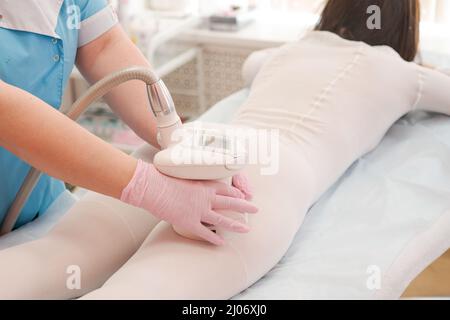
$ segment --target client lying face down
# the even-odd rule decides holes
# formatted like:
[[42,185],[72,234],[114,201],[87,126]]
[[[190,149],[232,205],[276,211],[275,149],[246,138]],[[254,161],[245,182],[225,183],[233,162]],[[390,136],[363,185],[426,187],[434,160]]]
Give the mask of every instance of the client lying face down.
[[[278,129],[280,134],[279,169],[275,175],[263,176],[257,166],[245,170],[254,188],[254,201],[261,212],[249,217],[250,232],[246,234],[224,232],[225,244],[219,247],[183,238],[176,234],[168,224],[152,218],[141,210],[124,205],[110,198],[91,193],[75,205],[57,227],[41,240],[0,252],[0,297],[15,298],[33,297],[44,298],[127,299],[209,299],[230,298],[251,285],[267,273],[284,255],[310,207],[357,159],[375,148],[394,122],[412,110],[420,109],[450,114],[450,78],[438,72],[424,68],[411,62],[416,55],[419,36],[419,1],[401,0],[332,0],[327,3],[317,28],[298,41],[279,48],[254,54],[248,62],[256,71],[249,97],[233,120],[233,124],[258,129]],[[66,267],[76,264],[84,271],[80,290],[68,290],[65,285]],[[367,7],[374,4],[379,6],[383,20],[380,30],[367,30]],[[138,156],[150,162],[155,151],[145,147]]]

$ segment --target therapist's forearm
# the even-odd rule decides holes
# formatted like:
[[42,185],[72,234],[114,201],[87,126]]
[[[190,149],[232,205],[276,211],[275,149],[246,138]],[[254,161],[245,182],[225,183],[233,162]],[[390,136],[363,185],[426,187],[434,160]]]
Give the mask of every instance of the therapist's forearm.
[[137,164],[136,160],[111,146],[82,128],[74,122],[39,99],[22,90],[4,83],[0,81],[0,145],[38,169],[54,177],[75,185],[117,198],[120,198],[121,193],[131,179]]
[[[132,66],[141,66],[150,67],[150,64],[137,48],[130,40],[120,26],[116,26],[102,36],[90,43],[80,48],[77,55],[77,65],[80,71],[87,80],[92,83],[101,79],[111,73]],[[114,111],[117,114],[143,139],[156,147],[159,147],[156,138],[156,122],[150,108],[145,83],[138,81],[132,81],[123,84],[110,92],[106,97],[107,102]]]

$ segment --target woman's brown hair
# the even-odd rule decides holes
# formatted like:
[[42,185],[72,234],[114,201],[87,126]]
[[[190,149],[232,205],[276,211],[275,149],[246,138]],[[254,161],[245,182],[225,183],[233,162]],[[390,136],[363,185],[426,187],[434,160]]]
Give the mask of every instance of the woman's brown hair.
[[[420,5],[419,0],[328,0],[323,11],[315,30],[326,31],[332,32],[348,40],[358,41],[362,41],[370,45],[386,45],[391,47],[398,52],[403,59],[407,61],[412,61],[416,56],[418,50],[420,30]],[[374,4],[380,8],[380,16],[381,20],[380,29],[371,29],[367,26],[367,22],[370,16],[367,9]]]

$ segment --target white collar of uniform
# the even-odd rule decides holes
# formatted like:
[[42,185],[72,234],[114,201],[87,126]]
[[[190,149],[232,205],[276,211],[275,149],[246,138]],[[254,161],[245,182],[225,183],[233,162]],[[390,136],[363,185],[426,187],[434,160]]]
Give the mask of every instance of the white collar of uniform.
[[55,30],[58,22],[59,14],[64,0],[0,0],[0,15],[3,17],[0,21],[0,27],[8,29],[35,33],[60,39]]

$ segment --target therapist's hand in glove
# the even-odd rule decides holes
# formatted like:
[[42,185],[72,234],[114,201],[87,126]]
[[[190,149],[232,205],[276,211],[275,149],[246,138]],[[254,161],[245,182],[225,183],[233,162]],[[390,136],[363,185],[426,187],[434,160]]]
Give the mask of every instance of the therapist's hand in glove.
[[121,200],[131,205],[145,209],[155,216],[185,230],[190,232],[216,245],[224,245],[224,239],[204,226],[202,222],[226,229],[233,232],[244,233],[249,232],[249,227],[242,223],[224,216],[214,210],[228,210],[243,213],[256,213],[259,209],[245,199],[246,195],[237,188],[223,183],[211,181],[196,181],[176,179],[162,174],[152,165],[139,160],[135,173],[129,184],[122,192]]
[[253,197],[253,194],[251,188],[250,183],[247,177],[244,173],[240,173],[232,177],[232,185],[238,189],[245,195],[245,199],[250,201]]

